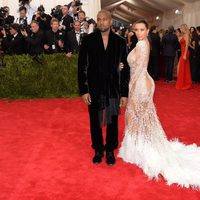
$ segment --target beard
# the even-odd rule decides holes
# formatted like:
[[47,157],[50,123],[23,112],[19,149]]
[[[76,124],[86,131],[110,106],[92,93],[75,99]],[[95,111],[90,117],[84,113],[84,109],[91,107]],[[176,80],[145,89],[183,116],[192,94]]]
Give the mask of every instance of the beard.
[[98,27],[101,33],[102,32],[106,32],[111,29],[110,28],[110,27],[107,28],[103,27]]

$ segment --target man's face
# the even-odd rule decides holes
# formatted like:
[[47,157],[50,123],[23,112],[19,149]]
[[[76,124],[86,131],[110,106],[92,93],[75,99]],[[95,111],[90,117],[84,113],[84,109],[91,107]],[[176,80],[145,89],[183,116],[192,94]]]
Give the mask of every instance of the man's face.
[[99,13],[97,17],[97,26],[101,32],[105,32],[109,30],[111,26],[111,18],[108,14],[104,13]]
[[62,9],[62,11],[63,15],[67,15],[69,11],[67,6],[63,6]]
[[31,29],[33,33],[37,33],[39,30],[39,25],[35,23],[32,23],[31,25]]
[[83,13],[78,13],[78,18],[80,22],[81,20],[81,22],[85,20],[85,14]]
[[18,32],[16,30],[11,27],[10,28],[10,34],[12,35],[14,35]]
[[77,31],[80,32],[81,26],[80,22],[76,21],[74,24],[74,28],[76,32]]
[[51,25],[52,30],[53,30],[57,31],[59,27],[59,23],[57,22],[53,22]]
[[20,12],[20,16],[21,18],[25,18],[26,16],[26,11],[25,10],[21,10]]

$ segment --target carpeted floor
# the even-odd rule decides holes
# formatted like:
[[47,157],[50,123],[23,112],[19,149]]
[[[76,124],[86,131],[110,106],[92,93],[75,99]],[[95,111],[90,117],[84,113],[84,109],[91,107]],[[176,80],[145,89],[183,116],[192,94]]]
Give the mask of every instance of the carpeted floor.
[[[87,107],[82,103],[80,99],[44,99],[42,100],[34,100],[0,101],[0,200],[200,200],[200,191],[196,191],[189,189],[182,189],[174,185],[169,187],[162,179],[158,182],[154,181],[149,181],[139,168],[133,165],[125,163],[119,158],[115,166],[107,166],[104,162],[97,166],[92,164],[91,160],[93,156],[93,152],[91,148]],[[183,91],[178,91],[174,88],[174,84],[168,84],[160,81],[156,83],[156,88],[155,101],[160,119],[167,134],[170,139],[176,137],[181,141],[188,144],[196,142],[200,146],[200,85],[195,85],[191,90]],[[124,121],[124,108],[120,117],[120,135],[119,140],[122,140]]]

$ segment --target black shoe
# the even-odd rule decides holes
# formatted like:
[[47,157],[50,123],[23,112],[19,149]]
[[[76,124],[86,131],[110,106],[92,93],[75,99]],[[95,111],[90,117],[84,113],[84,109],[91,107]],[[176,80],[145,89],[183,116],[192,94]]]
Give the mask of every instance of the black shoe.
[[98,164],[102,162],[102,159],[104,155],[103,151],[95,151],[95,156],[93,158],[93,162],[94,164]]
[[109,165],[114,165],[116,161],[113,151],[107,151],[106,154],[106,163]]

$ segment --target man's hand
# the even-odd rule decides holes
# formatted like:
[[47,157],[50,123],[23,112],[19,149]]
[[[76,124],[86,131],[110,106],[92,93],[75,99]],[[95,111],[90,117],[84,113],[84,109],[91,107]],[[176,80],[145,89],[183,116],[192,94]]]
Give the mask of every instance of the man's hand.
[[121,97],[120,100],[120,108],[122,106],[126,106],[128,102],[128,98],[126,97]]
[[68,52],[67,54],[66,52],[66,57],[71,58],[72,56],[72,52]]
[[50,47],[46,44],[44,46],[45,51],[46,49],[47,51]]
[[87,93],[81,96],[81,97],[85,104],[90,105],[91,105],[91,97],[89,93]]

